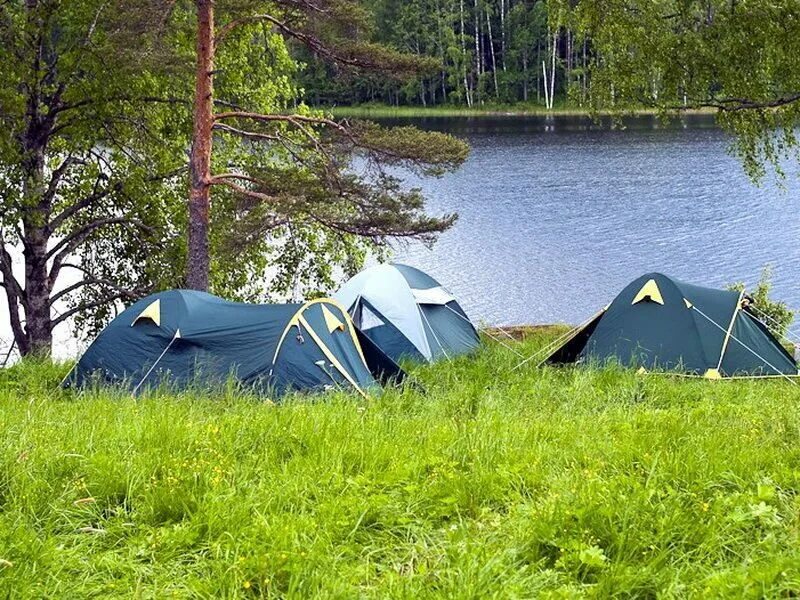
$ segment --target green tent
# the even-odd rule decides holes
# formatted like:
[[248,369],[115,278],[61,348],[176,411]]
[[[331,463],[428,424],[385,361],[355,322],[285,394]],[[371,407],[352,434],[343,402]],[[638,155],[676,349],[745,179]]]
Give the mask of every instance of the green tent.
[[625,288],[612,303],[595,316],[588,324],[574,332],[546,361],[552,364],[577,363],[603,364],[612,361],[638,368],[643,371],[677,371],[706,378],[737,377],[792,376],[798,374],[797,366],[792,357],[761,321],[751,313],[743,293],[712,289],[688,284],[658,273],[651,273],[640,277]]
[[403,377],[402,371],[371,342],[357,331],[346,311],[335,300],[321,299],[301,304],[256,305],[230,302],[206,293],[187,290],[173,290],[152,295],[135,303],[112,321],[89,347],[65,381],[66,386],[80,387],[95,383],[120,385],[135,393],[146,387],[165,383],[177,387],[221,385],[231,377],[257,390],[278,395],[294,390],[311,390],[333,388],[353,389],[363,394],[380,380]]

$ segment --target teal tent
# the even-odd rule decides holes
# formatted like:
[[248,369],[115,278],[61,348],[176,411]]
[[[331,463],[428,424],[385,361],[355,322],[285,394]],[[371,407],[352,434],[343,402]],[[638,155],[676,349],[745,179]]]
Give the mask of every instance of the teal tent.
[[627,286],[612,303],[595,316],[587,325],[577,331],[546,360],[552,364],[617,362],[647,371],[671,370],[713,379],[724,377],[791,376],[799,374],[795,361],[768,329],[748,308],[748,302],[743,293],[712,289],[684,283],[659,273],[645,274]]
[[361,339],[347,312],[333,300],[323,299],[300,304],[255,305],[230,302],[206,293],[183,290],[173,290],[152,295],[135,303],[111,322],[85,352],[65,382],[69,386],[80,387],[93,383],[122,385],[135,393],[146,387],[164,383],[181,388],[191,385],[219,385],[231,377],[262,392],[278,395],[294,390],[312,390],[334,388],[353,389],[363,394],[376,386],[378,379],[402,379],[402,371],[367,339]]

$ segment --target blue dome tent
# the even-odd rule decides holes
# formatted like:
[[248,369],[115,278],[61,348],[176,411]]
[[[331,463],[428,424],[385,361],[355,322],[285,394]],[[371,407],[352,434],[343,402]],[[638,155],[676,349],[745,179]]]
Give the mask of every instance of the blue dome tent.
[[416,268],[401,264],[394,263],[373,266],[352,277],[334,296],[349,312],[357,328],[395,362],[403,358],[429,362],[471,352],[478,347],[480,340],[477,330],[452,294],[433,278]]

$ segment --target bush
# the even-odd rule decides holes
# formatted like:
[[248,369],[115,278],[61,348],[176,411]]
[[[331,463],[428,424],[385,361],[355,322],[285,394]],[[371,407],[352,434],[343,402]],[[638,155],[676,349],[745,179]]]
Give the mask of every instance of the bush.
[[[772,285],[772,268],[768,265],[763,268],[759,281],[753,292],[746,296],[750,302],[749,307],[754,315],[766,324],[773,335],[779,339],[784,338],[795,316],[795,311],[789,308],[785,302],[773,300],[770,296]],[[741,292],[746,289],[744,283],[736,283],[728,286],[728,289]]]

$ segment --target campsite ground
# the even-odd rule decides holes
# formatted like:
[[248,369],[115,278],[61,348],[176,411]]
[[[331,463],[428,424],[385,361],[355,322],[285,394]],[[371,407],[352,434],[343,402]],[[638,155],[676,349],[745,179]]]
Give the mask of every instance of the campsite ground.
[[[426,393],[410,388],[367,401],[343,393],[321,398],[295,398],[278,407],[231,390],[211,396],[162,393],[137,400],[102,392],[75,398],[56,389],[65,367],[24,364],[0,373],[0,597],[312,597],[531,597],[620,596],[774,597],[800,594],[800,389],[785,381],[712,382],[655,376],[642,377],[620,370],[510,370],[519,360],[511,350],[492,343],[477,356],[413,370]],[[546,330],[532,333],[514,348],[527,356],[553,338]]]

